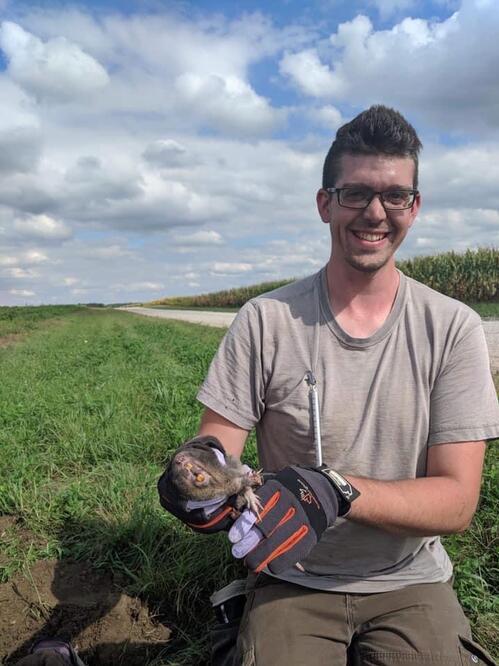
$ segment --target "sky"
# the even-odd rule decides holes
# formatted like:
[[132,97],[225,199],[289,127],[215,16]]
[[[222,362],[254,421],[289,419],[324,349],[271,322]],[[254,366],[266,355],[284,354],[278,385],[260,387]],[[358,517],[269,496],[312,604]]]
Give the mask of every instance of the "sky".
[[419,167],[423,208],[397,256],[400,260],[423,254],[499,245],[499,3],[495,0],[261,0],[164,1],[98,0],[29,2],[0,0],[0,305],[52,303],[147,301],[165,296],[196,294],[284,278],[297,278],[317,271],[329,259],[329,231],[316,212],[315,195],[320,185],[323,160],[338,127],[371,105],[379,103],[397,108],[416,128],[424,145]]

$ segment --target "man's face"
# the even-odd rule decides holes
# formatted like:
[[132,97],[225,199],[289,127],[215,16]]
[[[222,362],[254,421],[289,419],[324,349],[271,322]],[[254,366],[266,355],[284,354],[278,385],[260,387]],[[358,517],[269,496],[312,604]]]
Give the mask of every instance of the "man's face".
[[[366,209],[350,209],[339,205],[336,193],[330,194],[321,188],[317,196],[317,204],[322,221],[330,224],[332,243],[332,257],[335,262],[345,263],[358,270],[371,273],[378,270],[390,261],[394,262],[393,255],[405,237],[416,216],[420,206],[420,198],[418,194],[411,209],[385,211],[378,195],[374,197]],[[335,187],[359,186],[379,192],[397,188],[406,189],[413,189],[414,163],[411,158],[382,155],[343,155],[341,159],[341,169]]]

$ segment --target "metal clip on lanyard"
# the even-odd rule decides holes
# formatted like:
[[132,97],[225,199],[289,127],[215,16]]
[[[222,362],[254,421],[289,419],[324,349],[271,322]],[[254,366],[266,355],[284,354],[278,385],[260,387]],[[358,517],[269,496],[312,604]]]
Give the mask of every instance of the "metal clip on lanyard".
[[305,380],[309,387],[309,397],[310,409],[312,417],[314,437],[315,461],[316,466],[319,467],[322,465],[322,449],[321,438],[320,415],[319,403],[316,378],[313,373],[310,371],[306,373]]

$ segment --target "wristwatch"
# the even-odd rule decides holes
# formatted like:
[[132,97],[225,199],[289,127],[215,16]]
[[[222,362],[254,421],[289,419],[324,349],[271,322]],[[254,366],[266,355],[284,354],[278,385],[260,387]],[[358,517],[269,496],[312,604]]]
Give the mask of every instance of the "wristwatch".
[[324,465],[314,468],[314,469],[324,475],[332,485],[337,495],[339,505],[338,512],[338,516],[341,517],[346,516],[350,510],[351,504],[356,498],[360,496],[360,492],[348,481],[340,474],[336,471]]

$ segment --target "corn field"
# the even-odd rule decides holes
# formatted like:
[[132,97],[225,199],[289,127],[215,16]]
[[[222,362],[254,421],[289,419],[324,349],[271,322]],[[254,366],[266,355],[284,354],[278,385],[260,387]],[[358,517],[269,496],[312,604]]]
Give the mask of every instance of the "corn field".
[[419,257],[399,263],[398,267],[407,275],[444,294],[465,302],[480,302],[499,301],[499,248],[481,248],[477,250],[468,250],[463,254],[452,252],[433,256]]
[[[405,274],[444,294],[465,302],[499,302],[499,248],[492,247],[469,250],[461,254],[452,251],[431,256],[424,256],[396,263],[398,267]],[[239,308],[249,299],[293,281],[293,279],[270,282],[195,296],[174,297],[153,301],[150,305],[162,305],[172,307],[202,307]]]
[[278,281],[266,282],[254,285],[194,296],[176,297],[165,298],[151,302],[150,305],[165,305],[171,307],[204,307],[237,308],[241,307],[244,303],[254,297],[277,288],[293,281],[292,279]]

